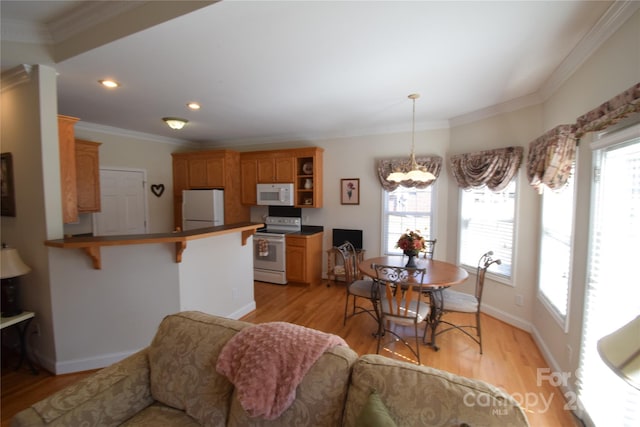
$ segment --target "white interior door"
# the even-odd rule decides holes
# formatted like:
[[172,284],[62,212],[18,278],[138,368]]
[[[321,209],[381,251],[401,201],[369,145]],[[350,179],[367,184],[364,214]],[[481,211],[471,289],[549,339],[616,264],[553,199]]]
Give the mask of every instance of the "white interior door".
[[145,187],[146,172],[139,170],[100,169],[101,200],[101,212],[94,214],[94,235],[103,235],[143,234],[147,233],[146,208],[147,204]]

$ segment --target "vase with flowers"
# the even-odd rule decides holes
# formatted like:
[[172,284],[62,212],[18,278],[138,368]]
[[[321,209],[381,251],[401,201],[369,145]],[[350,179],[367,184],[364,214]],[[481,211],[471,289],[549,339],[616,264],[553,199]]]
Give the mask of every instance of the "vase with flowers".
[[408,230],[403,234],[402,234],[397,242],[395,247],[401,249],[404,254],[408,256],[408,261],[405,267],[410,268],[416,268],[416,258],[421,250],[423,250],[425,246],[425,240],[421,235],[419,230]]

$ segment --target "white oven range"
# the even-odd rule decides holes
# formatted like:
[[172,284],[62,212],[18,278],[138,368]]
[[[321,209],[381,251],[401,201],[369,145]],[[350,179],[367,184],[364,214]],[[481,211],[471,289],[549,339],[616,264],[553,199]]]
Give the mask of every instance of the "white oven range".
[[278,284],[286,284],[286,242],[285,235],[289,233],[299,232],[301,229],[301,218],[297,217],[284,217],[268,216],[265,220],[265,228],[257,231],[254,237],[254,280]]

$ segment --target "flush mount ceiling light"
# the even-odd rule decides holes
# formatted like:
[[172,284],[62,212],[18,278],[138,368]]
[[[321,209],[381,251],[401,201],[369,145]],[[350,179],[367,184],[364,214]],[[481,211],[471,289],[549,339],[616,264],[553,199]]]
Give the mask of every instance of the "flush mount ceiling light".
[[165,117],[162,119],[171,129],[178,130],[182,129],[188,122],[187,120],[179,118],[171,117]]
[[105,87],[111,89],[119,87],[120,85],[119,83],[113,80],[109,79],[102,79],[104,80],[99,80],[98,82]]
[[424,166],[418,165],[415,159],[414,149],[415,129],[415,100],[421,95],[417,94],[411,94],[407,97],[413,101],[412,137],[411,153],[409,161],[398,169],[389,174],[386,179],[392,182],[401,182],[410,180],[416,182],[429,182],[435,179],[435,177],[432,173],[428,172]]
[[189,102],[187,105],[188,108],[192,110],[198,110],[202,107],[201,106],[199,103],[195,102]]

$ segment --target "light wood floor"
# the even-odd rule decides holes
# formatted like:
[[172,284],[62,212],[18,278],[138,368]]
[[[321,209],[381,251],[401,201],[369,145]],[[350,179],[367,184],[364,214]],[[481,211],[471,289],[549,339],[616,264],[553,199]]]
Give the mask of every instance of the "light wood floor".
[[[537,369],[547,367],[530,334],[484,314],[482,318],[484,355],[480,355],[476,344],[459,332],[454,331],[438,336],[439,352],[425,346],[421,347],[421,364],[457,374],[490,382],[515,397],[523,406],[532,426],[551,427],[579,426],[580,424],[564,406],[566,402],[560,390],[551,386],[547,383],[537,384]],[[343,316],[345,292],[343,284],[328,282],[318,286],[278,285],[256,282],[255,287],[256,310],[242,319],[256,323],[272,321],[285,321],[317,329],[343,337],[350,347],[360,355],[376,352],[377,339],[371,335],[376,328],[374,320],[366,314],[353,317],[343,327]],[[1,405],[2,427],[7,427],[11,418],[14,414],[58,390],[89,375],[94,371],[55,376],[43,371],[36,376],[30,374],[26,368],[17,372],[6,368],[3,362]],[[381,349],[381,354],[395,358],[412,360],[402,344],[389,342]]]

